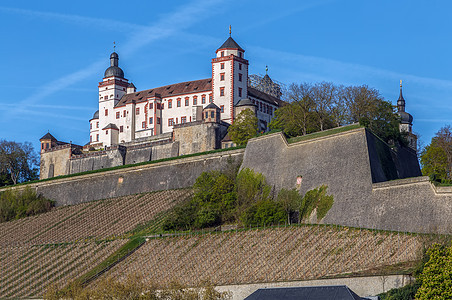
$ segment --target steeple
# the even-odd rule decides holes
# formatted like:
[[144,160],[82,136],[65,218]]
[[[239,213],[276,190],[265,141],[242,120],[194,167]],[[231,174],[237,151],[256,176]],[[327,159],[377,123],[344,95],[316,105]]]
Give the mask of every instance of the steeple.
[[104,74],[104,78],[113,76],[117,77],[124,78],[124,73],[122,69],[118,66],[119,57],[117,53],[116,52],[112,52],[110,56],[110,67],[106,69],[105,73]]
[[398,112],[405,112],[405,101],[402,94],[402,80],[400,80],[400,92],[399,97],[397,102]]

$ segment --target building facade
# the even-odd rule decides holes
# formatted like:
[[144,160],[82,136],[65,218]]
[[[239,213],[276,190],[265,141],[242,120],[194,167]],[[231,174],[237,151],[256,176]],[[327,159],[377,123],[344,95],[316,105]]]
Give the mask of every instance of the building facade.
[[[256,114],[259,120],[259,131],[266,131],[275,111],[283,102],[279,99],[280,94],[273,95],[258,87],[249,86],[248,75],[249,62],[245,57],[245,50],[238,45],[233,38],[229,37],[216,51],[215,57],[211,60],[212,72],[211,78],[185,82],[139,91],[125,78],[123,70],[118,66],[119,56],[114,51],[110,56],[110,66],[105,71],[103,80],[99,84],[99,109],[95,113],[90,121],[90,147],[97,149],[119,144],[124,144],[166,133],[172,132],[175,125],[199,121],[203,119],[202,111],[212,102],[220,108],[220,119],[229,125],[234,121],[236,105],[243,99],[248,99],[256,106]],[[274,84],[268,75],[263,78],[262,84]]]

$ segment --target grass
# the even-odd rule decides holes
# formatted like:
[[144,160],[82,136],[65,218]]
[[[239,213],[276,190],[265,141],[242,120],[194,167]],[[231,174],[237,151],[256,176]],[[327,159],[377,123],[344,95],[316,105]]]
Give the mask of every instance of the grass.
[[335,128],[318,132],[313,133],[301,136],[293,137],[288,139],[289,144],[312,139],[316,138],[323,137],[339,133],[345,132],[356,129],[364,127],[358,124],[351,124],[353,125],[349,125]]

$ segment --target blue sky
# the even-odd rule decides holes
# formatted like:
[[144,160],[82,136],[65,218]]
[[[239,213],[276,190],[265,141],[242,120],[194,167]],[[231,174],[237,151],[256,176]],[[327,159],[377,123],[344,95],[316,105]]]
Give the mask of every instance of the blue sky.
[[452,41],[450,34],[452,27],[452,1],[373,1],[351,0],[241,1],[228,0],[150,1],[38,1],[2,0],[0,4],[1,47],[0,100],[0,138],[20,142],[29,141],[39,148],[39,138],[49,131],[58,139],[83,145],[89,141],[89,120],[97,109],[97,85],[109,63],[114,41],[120,58],[119,63],[127,78],[140,90],[178,82],[211,77],[211,62],[216,50],[228,37],[228,26],[232,24],[232,36],[245,50],[245,56],[250,62],[250,74],[265,73],[265,66],[269,65],[269,76],[283,83],[328,81],[346,85],[359,85],[366,84],[379,90],[384,98],[395,103],[398,97],[400,78],[404,83],[404,95],[408,110],[414,117],[414,131],[420,134],[425,145],[442,126],[452,123]]

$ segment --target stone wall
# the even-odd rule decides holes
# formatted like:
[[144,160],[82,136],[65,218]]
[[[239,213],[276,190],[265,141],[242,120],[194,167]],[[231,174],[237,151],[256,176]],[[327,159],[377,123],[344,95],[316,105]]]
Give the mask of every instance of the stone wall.
[[169,189],[174,189],[191,187],[197,178],[203,171],[219,170],[227,168],[229,164],[240,164],[243,156],[244,149],[237,149],[228,151],[178,159],[169,161],[114,170],[66,178],[57,179],[14,187],[16,189],[22,189],[27,186],[35,190],[40,194],[48,198],[56,201],[58,206],[65,205],[71,205],[83,202],[146,192]]
[[200,121],[175,125],[173,131],[174,140],[179,142],[180,147],[179,154],[183,155],[208,151],[221,148],[221,139],[227,134],[227,125],[220,123],[208,123]]
[[41,153],[40,170],[40,179],[69,174],[71,168],[69,159],[70,159],[72,153],[72,149],[69,143],[66,145],[57,147],[46,151]]
[[[247,167],[263,174],[267,180],[277,191],[283,188],[296,188],[297,177],[302,176],[300,194],[324,184],[328,185],[328,194],[334,195],[334,204],[321,223],[326,223],[369,228],[417,232],[452,233],[452,192],[435,190],[426,177],[419,177],[420,173],[419,165],[415,153],[409,149],[401,147],[392,149],[364,128],[360,128],[296,143],[289,144],[281,133],[267,135],[250,140],[245,152],[242,168]],[[414,177],[410,179],[403,178]]]

